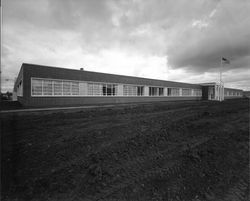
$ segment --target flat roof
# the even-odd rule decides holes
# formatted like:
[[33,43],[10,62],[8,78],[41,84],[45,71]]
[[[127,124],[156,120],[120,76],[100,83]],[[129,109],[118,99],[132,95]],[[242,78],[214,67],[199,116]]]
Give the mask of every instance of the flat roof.
[[77,80],[81,81],[100,82],[112,83],[131,84],[137,85],[156,86],[174,87],[193,88],[201,88],[201,85],[197,84],[193,84],[180,82],[169,81],[138,77],[112,74],[96,72],[83,70],[70,69],[66,68],[57,67],[41,65],[25,63],[23,63],[22,66],[24,70],[25,71],[29,71],[29,75],[32,77],[48,78],[55,79],[60,79]]

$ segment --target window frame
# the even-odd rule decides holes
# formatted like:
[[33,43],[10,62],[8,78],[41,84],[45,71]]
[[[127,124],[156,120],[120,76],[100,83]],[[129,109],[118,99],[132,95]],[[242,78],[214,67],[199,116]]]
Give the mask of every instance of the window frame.
[[[45,96],[53,96],[53,90],[54,84],[52,83],[55,83],[51,80],[42,80],[42,95]],[[45,90],[45,89],[51,89],[46,91]],[[47,83],[45,86],[46,81]],[[47,93],[50,92],[52,93]]]
[[[31,91],[30,92],[32,97],[42,97],[43,95],[43,79],[37,78],[31,78]],[[42,84],[41,85],[41,94],[37,94],[39,95],[33,93],[33,81],[36,80],[40,80]]]
[[123,96],[128,97],[137,97],[137,89],[138,91],[137,85],[127,84],[123,84]]
[[[192,92],[192,90],[196,90],[195,89],[189,88],[182,88],[182,91],[181,96],[188,96],[189,97],[190,96],[194,96]],[[187,95],[184,95],[183,92],[183,91],[187,90],[188,91]],[[190,93],[189,94],[189,92],[190,92]]]
[[[59,96],[63,96],[63,81],[62,80],[58,81],[60,80],[54,80],[53,83],[53,96]],[[61,88],[60,86],[61,92],[62,93],[58,94],[55,95],[56,90],[55,89],[55,82],[58,82],[58,86],[60,82]]]
[[[31,97],[88,97],[86,96],[97,97],[110,97],[114,96],[125,97],[137,97],[141,96],[156,97],[170,97],[168,96],[175,97],[182,96],[182,94],[180,94],[181,87],[154,86],[144,85],[137,85],[120,83],[116,83],[85,81],[77,80],[59,79],[41,78],[35,77],[31,77]],[[42,84],[42,94],[36,95],[33,94],[32,89],[33,83],[32,85],[33,80],[41,80]],[[43,90],[44,85],[43,82],[45,81],[52,81],[52,95],[44,95],[44,88]],[[70,84],[70,94],[65,94],[64,96],[63,89],[63,83],[65,82],[69,82]],[[202,96],[202,90],[199,89],[187,88],[193,91],[192,95],[189,96],[198,96],[198,97]],[[59,84],[57,83],[61,83],[62,87],[61,88],[61,94],[57,94],[55,95],[56,90],[55,89],[56,84]],[[86,92],[82,93],[80,87],[82,83],[85,83],[87,87]],[[78,83],[78,93],[74,94],[73,91],[74,83]],[[122,94],[118,94],[118,85],[122,85],[123,89]],[[92,94],[88,94],[88,85],[92,83]],[[108,93],[107,88],[110,85],[111,89],[110,93]],[[124,89],[126,87],[130,89],[125,94]],[[174,93],[173,95],[173,90],[177,90],[179,94]],[[154,88],[154,91],[150,93],[150,89]],[[103,87],[105,87],[105,93],[103,93]],[[148,92],[144,92],[146,88],[148,88]],[[196,91],[200,90],[200,96]],[[99,93],[94,93],[95,90],[99,91]],[[169,91],[171,91],[171,94],[169,94]]]
[[[168,94],[167,92],[168,96],[173,97],[180,97],[181,95],[180,94],[180,90],[183,88],[173,87],[168,87]],[[173,88],[174,89],[177,89],[178,93],[178,95],[172,93]],[[169,92],[170,92],[170,93],[169,94]]]

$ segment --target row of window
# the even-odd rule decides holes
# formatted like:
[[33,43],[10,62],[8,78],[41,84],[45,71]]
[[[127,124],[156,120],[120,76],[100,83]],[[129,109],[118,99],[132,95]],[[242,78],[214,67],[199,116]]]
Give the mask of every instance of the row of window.
[[79,94],[80,91],[79,82],[65,81],[61,81],[55,80],[57,81],[51,80],[33,79],[32,80],[32,95],[37,96],[43,95],[44,96],[52,96],[52,95],[56,96],[60,96],[65,95],[63,96],[74,95],[79,95],[80,93]]
[[149,87],[149,96],[163,96],[164,94],[164,88],[160,87]]
[[[87,95],[92,96],[116,96],[117,94],[118,88],[117,90],[118,86],[119,85],[113,84],[107,84],[91,83],[87,83]],[[83,94],[78,94],[81,95]]]
[[180,96],[180,88],[168,88],[167,92],[168,96]]
[[225,91],[224,94],[224,96],[241,96],[243,95],[239,92],[235,91]]
[[[136,86],[124,85],[123,90],[123,95],[126,96],[143,96],[144,94],[144,87],[142,86]],[[181,96],[202,96],[202,90],[200,89],[189,89],[183,88],[182,90],[182,94]],[[162,87],[149,87],[149,96],[164,96],[164,88]],[[180,96],[181,93],[181,89],[179,88],[167,88],[166,96]]]
[[123,96],[143,96],[144,94],[144,87],[142,86],[124,85],[123,86]]
[[[32,80],[32,95],[35,96],[74,96],[85,95],[85,94],[92,96],[116,96],[117,94],[117,85],[113,84],[105,84],[87,83],[86,87],[86,83],[74,81],[53,80],[33,79]],[[85,89],[87,86],[87,92],[86,94],[84,88]]]
[[[96,96],[118,96],[118,86],[117,84],[103,83],[90,83],[75,81],[57,80],[41,79],[33,78],[31,81],[31,88],[32,96],[77,96],[81,95]],[[182,90],[179,88],[167,88],[167,92],[163,87],[149,87],[148,95],[151,96],[192,96],[201,96],[202,92],[201,89],[187,89],[183,88]],[[128,96],[145,96],[145,86],[123,85],[123,88],[120,90],[123,90],[122,94],[119,95]]]
[[192,89],[182,89],[182,95],[185,96],[191,96],[192,94]]
[[202,96],[202,90],[200,89],[194,89],[193,94],[193,96]]

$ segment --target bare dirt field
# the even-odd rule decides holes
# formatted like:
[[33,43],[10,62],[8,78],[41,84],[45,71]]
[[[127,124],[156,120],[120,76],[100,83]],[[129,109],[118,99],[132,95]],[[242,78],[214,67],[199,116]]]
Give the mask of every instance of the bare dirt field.
[[121,106],[109,108],[86,109],[77,111],[43,112],[20,114],[1,114],[1,188],[3,200],[58,200],[63,201],[84,200],[110,200],[145,201],[149,200],[196,201],[208,200],[215,201],[240,201],[249,200],[249,99],[240,99],[221,102],[196,101],[155,103]]

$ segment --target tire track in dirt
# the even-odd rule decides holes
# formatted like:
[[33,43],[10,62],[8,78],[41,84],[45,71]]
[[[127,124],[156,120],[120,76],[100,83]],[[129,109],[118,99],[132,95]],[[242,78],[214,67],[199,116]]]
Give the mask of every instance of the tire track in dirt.
[[249,180],[246,178],[249,178],[249,175],[245,174],[244,178],[241,179],[234,187],[230,189],[224,199],[220,200],[223,201],[248,201],[249,199]]
[[[126,164],[126,165],[122,167],[128,171],[132,170],[136,170],[136,172],[133,176],[126,175],[122,182],[118,181],[112,185],[112,191],[107,191],[107,194],[103,195],[101,192],[101,197],[94,198],[97,200],[105,198],[114,194],[122,189],[127,188],[132,185],[139,183],[148,183],[145,181],[158,177],[169,177],[180,172],[181,168],[181,164],[179,160],[182,153],[186,151],[191,147],[194,148],[210,140],[209,138],[205,139],[203,138],[199,140],[196,140],[191,141],[187,142],[181,146],[176,145],[176,146],[169,150],[167,150],[138,158]],[[149,167],[148,163],[155,164]],[[157,163],[163,164],[160,166],[155,165]],[[142,166],[142,169],[138,168]],[[133,167],[136,166],[137,168]]]
[[[183,198],[196,199],[195,190],[190,187],[191,181],[186,178],[195,178],[197,173],[201,182],[200,195],[211,192],[210,198],[215,191],[206,189],[206,177],[216,184],[217,180],[213,180],[213,176],[217,174],[223,179],[223,170],[213,164],[206,164],[206,158],[220,161],[215,157],[228,150],[229,155],[234,147],[230,145],[220,148],[224,144],[233,144],[233,140],[241,141],[246,140],[245,131],[247,122],[242,119],[248,118],[245,105],[240,100],[235,102],[211,103],[197,102],[193,103],[151,104],[128,108],[117,108],[74,113],[67,113],[61,116],[63,120],[60,125],[60,114],[45,115],[46,118],[37,116],[34,120],[30,119],[26,125],[21,124],[28,119],[23,118],[16,130],[17,135],[16,144],[23,163],[18,166],[20,170],[18,174],[21,185],[25,183],[20,192],[20,188],[12,192],[18,195],[43,195],[55,200],[62,200],[63,196],[75,195],[71,200],[99,200],[152,200],[168,200],[173,199],[177,201]],[[38,129],[37,133],[32,138],[32,133]],[[242,148],[236,144],[236,151]],[[239,192],[241,187],[244,183],[240,182]],[[90,150],[86,145],[93,146]],[[60,138],[64,140],[57,144]],[[27,146],[27,143],[32,143],[32,146]],[[218,199],[216,192],[214,198]],[[237,137],[232,135],[237,132]],[[25,175],[31,175],[27,179]],[[26,200],[32,200],[29,196]],[[56,116],[59,119],[53,120]],[[49,149],[46,143],[50,144]],[[188,194],[189,189],[192,193]]]
[[[177,165],[178,166],[173,166],[173,169],[167,170],[167,173],[164,172],[164,169],[165,170],[163,167],[163,171],[160,168],[159,172],[163,172],[163,173],[160,173],[168,177],[172,176],[168,173],[171,172],[172,174],[173,176],[173,174],[177,173],[181,173],[179,171],[181,168]],[[125,182],[124,186],[122,186],[116,187],[116,191],[115,189],[113,193],[116,193],[114,192],[121,190],[122,187],[122,190],[125,186],[125,189],[128,185],[132,185],[129,182],[127,186]],[[157,170],[156,170],[154,171],[153,172],[153,173],[148,172],[149,177],[148,175],[146,178],[150,178],[150,177],[154,178],[157,174]],[[199,144],[200,146],[200,142],[198,145],[192,145],[191,142],[189,147],[192,149],[195,149]],[[223,126],[226,127],[227,127],[227,123],[224,123],[224,125],[222,125],[222,128],[219,129],[223,129]],[[111,191],[110,193],[109,191],[109,195],[112,195]],[[202,143],[205,143],[208,141],[206,139],[205,142]],[[216,131],[217,130],[213,131],[216,132]],[[184,151],[186,150],[181,150]]]
[[[192,145],[190,145],[191,148],[193,148],[193,146]],[[133,160],[130,158],[130,160]],[[128,184],[130,184],[129,181]],[[125,183],[125,186],[126,186],[126,183]],[[196,147],[194,146],[194,147]],[[149,159],[147,158],[147,159]],[[142,166],[144,166],[142,165]],[[132,169],[133,169],[133,168]]]

